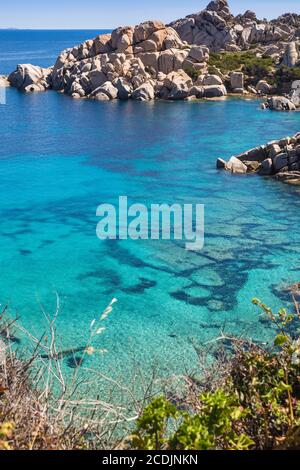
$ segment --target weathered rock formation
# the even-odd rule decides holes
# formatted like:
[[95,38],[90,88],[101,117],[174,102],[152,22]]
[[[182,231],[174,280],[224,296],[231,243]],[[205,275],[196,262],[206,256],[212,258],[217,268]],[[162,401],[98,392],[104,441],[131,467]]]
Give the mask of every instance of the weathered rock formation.
[[182,99],[187,97],[193,84],[191,79],[183,70],[190,70],[207,72],[206,65],[209,56],[207,47],[197,46],[186,46],[172,28],[166,27],[159,21],[150,21],[134,27],[119,28],[110,35],[100,36],[77,47],[63,52],[57,60],[53,70],[52,79],[54,89],[63,91],[75,97],[88,97],[98,99],[113,99],[117,97],[121,99],[150,100],[157,96],[168,99]]
[[[254,12],[248,11],[235,17],[231,13],[226,0],[212,0],[203,11],[174,22],[166,26],[160,21],[148,21],[136,26],[126,26],[115,29],[112,33],[98,36],[72,48],[62,51],[53,68],[47,69],[27,64],[20,65],[8,78],[11,85],[23,91],[41,91],[50,88],[66,93],[76,98],[89,98],[101,101],[117,99],[145,101],[157,98],[174,100],[181,99],[222,97],[227,94],[227,90],[233,93],[249,93],[269,95],[277,91],[266,80],[265,76],[256,79],[256,74],[245,77],[241,64],[231,74],[209,66],[209,54],[213,51],[229,51],[233,52],[251,49],[254,58],[271,57],[274,64],[295,67],[299,65],[300,15],[286,14],[271,22],[258,20]],[[292,90],[293,94],[266,103],[265,107],[276,109],[295,109],[290,103],[300,107],[300,91]],[[290,89],[284,90],[278,89],[277,94],[289,93]]]
[[218,51],[222,49],[231,50],[232,46],[235,46],[237,37],[236,33],[231,27],[233,17],[231,14],[226,0],[211,1],[206,9],[197,14],[190,15],[183,19],[172,22],[169,26],[175,29],[181,38],[183,40],[191,44],[207,45],[212,51]]
[[264,109],[268,109],[276,111],[295,111],[296,107],[294,103],[289,98],[282,96],[273,96],[269,98],[268,98],[266,102],[262,104],[262,108]]
[[52,77],[52,68],[48,68],[46,69],[38,66],[34,66],[29,64],[24,64],[22,65],[18,65],[16,70],[9,75],[8,80],[12,86],[20,90],[25,91],[41,91],[51,87]]
[[297,43],[294,41],[292,41],[288,43],[283,56],[282,64],[288,67],[295,67],[298,62],[299,58],[299,54],[298,47]]
[[248,49],[253,45],[257,45],[264,46],[266,52],[272,44],[276,44],[276,48],[268,53],[275,54],[283,50],[284,45],[278,44],[280,42],[287,42],[291,41],[299,36],[300,28],[300,18],[296,15],[284,15],[277,19],[270,22],[263,20],[258,20],[255,14],[248,10],[243,15],[233,16],[230,12],[227,0],[214,0],[209,3],[205,10],[198,13],[189,15],[185,18],[174,21],[169,25],[177,31],[182,40],[186,41],[191,44],[199,44],[208,46],[213,51],[218,51],[222,50],[233,51],[237,50]]
[[232,91],[238,93],[243,93],[244,89],[244,74],[241,72],[232,72],[230,75],[230,83]]
[[[273,96],[268,98],[267,101],[262,104],[262,109],[268,109],[278,111],[294,111],[300,107],[300,80],[295,80],[291,85],[291,89],[290,93],[285,96]],[[264,94],[267,94],[267,88],[266,88]]]
[[[134,27],[125,27],[116,29],[112,33],[99,36],[92,40],[86,41],[80,45],[62,52],[52,69],[45,69],[29,65],[19,65],[16,71],[9,76],[9,80],[12,86],[25,91],[33,91],[44,90],[50,87],[54,89],[71,95],[75,98],[86,97],[102,101],[116,99],[152,100],[156,97],[167,99],[182,99],[187,98],[194,83],[184,70],[198,72],[209,81],[207,70],[207,61],[209,57],[209,49],[204,46],[190,46],[183,42],[174,29],[167,27],[159,21],[149,21]],[[202,96],[220,96],[226,94],[226,90],[220,81],[221,88],[216,87],[204,86],[201,92]]]
[[233,173],[250,173],[257,172],[261,175],[268,176],[273,176],[281,181],[293,184],[300,184],[300,132],[291,137],[286,137],[277,141],[273,141],[253,149],[231,158],[228,162],[219,158],[217,161],[217,168],[220,169],[222,168]]

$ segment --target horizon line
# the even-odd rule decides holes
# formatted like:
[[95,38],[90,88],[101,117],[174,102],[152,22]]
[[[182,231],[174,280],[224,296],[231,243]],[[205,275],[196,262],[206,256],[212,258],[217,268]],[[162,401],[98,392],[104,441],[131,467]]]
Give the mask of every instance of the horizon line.
[[69,31],[73,31],[98,30],[107,30],[112,31],[119,27],[113,28],[106,28],[102,27],[96,28],[97,27],[82,28],[84,27],[76,28],[71,28],[67,27],[61,28],[63,27],[57,28],[48,28],[50,27],[45,28],[41,27],[37,28],[24,27],[20,28],[14,27],[1,28],[0,26],[0,31],[51,31],[63,31],[67,30]]

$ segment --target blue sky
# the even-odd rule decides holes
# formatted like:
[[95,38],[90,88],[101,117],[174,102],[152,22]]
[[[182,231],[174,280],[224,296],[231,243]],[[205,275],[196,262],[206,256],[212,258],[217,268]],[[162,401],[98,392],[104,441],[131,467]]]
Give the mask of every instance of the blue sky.
[[[113,0],[109,1],[95,0],[52,0],[45,2],[38,0],[15,0],[11,1],[3,1],[0,11],[0,28],[14,27],[19,28],[43,28],[100,29],[111,28],[127,24],[136,24],[147,19],[160,19],[166,22],[185,16],[190,13],[197,12],[206,6],[209,0],[148,0],[144,2],[140,0]],[[295,12],[300,14],[300,0],[230,0],[229,2],[232,12],[236,14],[250,9],[256,12],[259,17],[273,18],[287,11]]]

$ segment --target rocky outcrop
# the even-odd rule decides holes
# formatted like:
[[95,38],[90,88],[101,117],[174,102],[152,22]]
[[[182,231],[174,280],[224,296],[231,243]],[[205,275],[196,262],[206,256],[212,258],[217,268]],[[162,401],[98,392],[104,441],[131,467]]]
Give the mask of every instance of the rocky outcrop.
[[[99,36],[61,53],[52,70],[28,65],[20,65],[9,77],[10,83],[20,90],[31,91],[43,90],[50,87],[58,91],[64,92],[76,98],[88,98],[100,101],[109,101],[117,98],[123,100],[132,99],[138,101],[147,101],[157,98],[173,100],[187,99],[191,96],[206,98],[214,98],[226,95],[227,91],[221,79],[216,75],[210,75],[207,71],[207,62],[209,58],[209,49],[205,46],[194,45],[190,46],[182,41],[175,30],[158,21],[149,21],[133,27],[118,28],[111,33]],[[197,76],[204,87],[193,88],[198,85]],[[191,76],[195,75],[194,82]]]
[[298,108],[300,107],[300,80],[297,80],[293,82],[291,87],[291,91],[289,95],[289,97],[293,104]]
[[247,173],[247,167],[242,161],[235,157],[231,157],[227,164],[226,162],[225,169],[232,172],[233,173],[238,173],[243,174]]
[[295,41],[293,41],[287,44],[282,61],[282,65],[284,65],[288,67],[295,67],[299,60],[299,55],[298,46]]
[[16,88],[22,91],[29,92],[39,91],[43,91],[51,87],[52,81],[52,68],[43,68],[38,66],[34,66],[29,64],[25,64],[21,65],[18,65],[15,71],[9,75],[8,80],[11,85]]
[[259,94],[263,95],[267,95],[270,94],[272,88],[270,84],[265,80],[260,80],[256,85],[256,90]]
[[149,101],[153,99],[154,99],[155,94],[153,85],[150,83],[145,83],[141,85],[136,89],[135,89],[131,96],[133,100],[142,101]]
[[232,72],[230,75],[230,82],[231,88],[233,92],[242,93],[243,93],[244,89],[244,74],[241,72]]
[[268,98],[267,102],[262,105],[263,110],[264,109],[268,109],[278,111],[295,111],[296,107],[294,103],[288,98],[283,96],[273,96],[269,98]]
[[257,172],[261,175],[266,176],[273,176],[284,182],[292,184],[300,184],[300,132],[293,136],[281,139],[277,141],[273,141],[259,147],[253,149],[231,158],[228,162],[219,158],[217,161],[217,169],[223,168],[234,173],[249,173]]
[[[272,57],[274,64],[282,64],[291,67],[297,66],[299,59],[300,29],[300,15],[288,14],[270,22],[258,20],[254,12],[248,11],[235,17],[231,13],[226,0],[212,0],[203,11],[173,22],[166,26],[159,20],[148,21],[136,26],[126,26],[117,28],[110,34],[103,34],[67,50],[62,51],[53,68],[47,69],[27,64],[20,65],[9,77],[9,83],[20,90],[27,91],[40,91],[51,88],[78,98],[89,98],[101,101],[106,101],[115,99],[147,101],[157,98],[168,99],[221,98],[227,94],[227,89],[233,93],[271,94],[275,92],[281,95],[289,92],[290,80],[284,82],[287,88],[275,90],[266,80],[271,79],[270,83],[277,83],[270,74],[276,69],[264,71],[260,77],[265,79],[257,83],[255,70],[248,72],[241,62],[234,71],[221,70],[209,63],[210,53],[217,51],[226,51],[233,52],[250,49],[254,58]],[[300,90],[294,88],[291,95],[265,103],[264,107],[274,109],[295,109],[290,103],[300,107]],[[170,77],[174,80],[171,86]]]
[[236,45],[237,38],[237,34],[231,27],[233,17],[230,12],[228,4],[226,0],[217,0],[209,3],[206,9],[197,14],[193,14],[185,18],[173,22],[169,25],[177,31],[181,39],[191,44],[199,44],[208,46],[213,51],[224,49],[228,50]]
[[193,81],[184,71],[207,73],[207,62],[209,58],[209,49],[204,46],[189,46],[182,41],[175,30],[158,21],[149,21],[133,27],[125,27],[116,29],[110,34],[102,35],[73,48],[62,52],[55,64],[52,75],[52,85],[54,89],[62,91],[75,97],[85,97],[103,100],[119,98],[124,100],[129,98],[140,101],[147,101],[158,97],[166,99],[183,99],[189,96],[190,89],[193,85]]
[[206,98],[215,98],[224,97],[227,93],[226,87],[223,85],[212,85],[208,86],[204,86],[203,88],[204,96]]
[[189,15],[185,18],[174,21],[169,25],[177,31],[182,40],[186,41],[191,44],[199,44],[208,46],[213,51],[218,51],[223,50],[232,51],[244,49],[248,49],[253,45],[266,46],[267,50],[271,45],[281,41],[286,42],[296,37],[300,26],[298,18],[294,17],[288,18],[284,16],[270,22],[263,20],[258,20],[255,14],[248,10],[243,15],[233,16],[230,11],[227,0],[214,0],[207,5],[206,9],[198,13]]
[[300,80],[297,80],[291,83],[291,89],[290,93],[284,96],[273,96],[268,98],[266,102],[262,104],[262,109],[267,109],[279,111],[294,111],[298,108],[300,108]]

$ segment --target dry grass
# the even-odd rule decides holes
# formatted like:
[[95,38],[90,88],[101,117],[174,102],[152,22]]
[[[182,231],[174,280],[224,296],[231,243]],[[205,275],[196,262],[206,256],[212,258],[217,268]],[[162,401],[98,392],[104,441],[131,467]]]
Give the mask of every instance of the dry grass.
[[[57,309],[52,319],[44,312],[47,323],[47,330],[41,338],[37,338],[19,325],[17,321],[9,318],[6,307],[0,314],[0,449],[22,449],[26,450],[55,449],[112,449],[120,446],[124,433],[137,418],[145,402],[153,396],[152,387],[155,381],[155,375],[144,386],[141,399],[136,396],[137,375],[141,372],[136,368],[131,388],[114,379],[105,376],[98,370],[85,369],[85,376],[82,372],[85,355],[101,354],[105,352],[93,346],[99,343],[95,339],[105,331],[104,322],[112,311],[116,298],[112,301],[101,315],[90,324],[89,337],[84,346],[73,350],[62,350],[57,347],[58,343],[55,323],[59,310],[59,299],[57,295]],[[13,346],[16,333],[21,331],[26,336],[30,346],[26,359],[20,360]],[[61,361],[67,356],[77,363],[72,376],[65,377]],[[112,390],[107,395],[107,401],[100,399],[95,384],[101,381],[106,383],[106,388]],[[116,396],[116,389],[123,398],[123,403],[117,406],[111,396]]]

